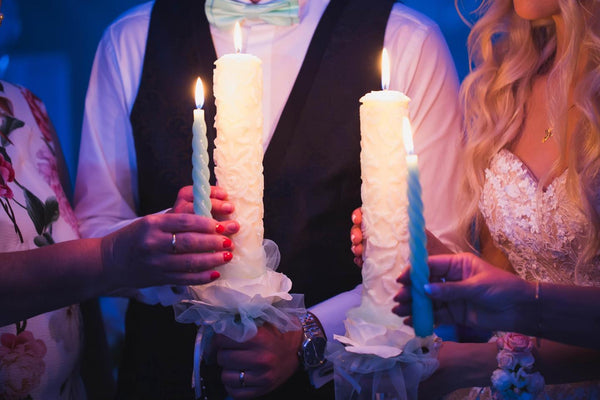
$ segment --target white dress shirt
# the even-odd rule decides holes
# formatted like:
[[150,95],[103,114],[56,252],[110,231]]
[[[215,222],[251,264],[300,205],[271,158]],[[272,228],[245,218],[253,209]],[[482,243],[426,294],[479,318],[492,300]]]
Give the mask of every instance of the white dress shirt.
[[[137,217],[138,200],[136,154],[129,116],[135,100],[140,82],[151,11],[153,3],[149,2],[131,9],[107,28],[98,47],[91,74],[86,100],[78,169],[75,190],[75,210],[83,237],[96,237],[105,235],[129,223]],[[415,11],[396,2],[387,24],[384,41],[391,58],[391,89],[402,91],[411,98],[410,115],[414,133],[415,150],[419,157],[425,219],[428,228],[451,248],[456,248],[455,223],[458,218],[454,201],[459,181],[459,148],[461,125],[457,99],[458,80],[450,53],[436,24]],[[328,0],[300,0],[301,23],[284,27],[258,22],[247,22],[243,24],[244,51],[262,59],[264,75],[264,147],[268,146],[302,63],[315,29],[328,4]],[[321,321],[329,339],[345,331],[342,320],[346,310],[360,303],[360,286],[353,291],[344,293],[311,309]],[[210,26],[217,57],[234,51],[232,33]]]

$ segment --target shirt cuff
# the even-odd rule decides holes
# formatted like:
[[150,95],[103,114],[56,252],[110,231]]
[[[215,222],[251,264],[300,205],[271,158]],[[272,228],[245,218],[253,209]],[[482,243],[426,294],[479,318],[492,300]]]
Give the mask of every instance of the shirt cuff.
[[[362,284],[350,291],[344,292],[336,296],[322,302],[308,309],[318,318],[327,338],[328,343],[332,343],[334,334],[341,335],[345,335],[345,327],[344,322],[346,314],[351,308],[357,307],[361,304],[362,290]],[[333,379],[333,364],[327,360],[322,366],[307,371],[311,382],[315,388],[319,388]]]
[[317,317],[323,329],[328,341],[333,341],[333,334],[341,335],[345,335],[345,327],[344,322],[346,314],[351,308],[357,307],[361,304],[362,284],[357,286],[352,290],[340,294],[324,301],[308,309],[311,312]]

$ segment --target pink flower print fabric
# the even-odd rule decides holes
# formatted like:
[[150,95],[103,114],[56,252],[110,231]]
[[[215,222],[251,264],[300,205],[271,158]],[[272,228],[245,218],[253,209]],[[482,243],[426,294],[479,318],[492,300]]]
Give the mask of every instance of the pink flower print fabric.
[[10,182],[14,181],[15,175],[14,170],[11,163],[6,160],[2,154],[0,154],[0,197],[8,199],[13,199],[13,192],[7,184]]
[[48,147],[40,149],[36,154],[38,171],[45,181],[51,188],[55,194],[59,205],[59,213],[75,232],[79,233],[77,220],[68,201],[59,178],[58,168],[52,140],[52,126],[48,115],[43,104],[40,99],[27,89],[21,87],[20,90],[29,105],[30,109]]
[[46,346],[42,340],[36,339],[30,331],[24,331],[17,335],[9,333],[5,333],[0,336],[0,398],[7,400],[17,400],[25,398],[34,389],[40,385],[41,377],[45,370],[44,356],[46,355],[47,350]]

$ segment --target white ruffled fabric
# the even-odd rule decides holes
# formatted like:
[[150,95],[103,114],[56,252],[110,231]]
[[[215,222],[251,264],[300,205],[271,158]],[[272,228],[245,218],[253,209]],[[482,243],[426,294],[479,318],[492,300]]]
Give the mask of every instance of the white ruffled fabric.
[[434,336],[420,338],[414,337],[406,342],[398,355],[386,358],[367,353],[355,352],[349,347],[345,348],[338,344],[328,346],[328,359],[333,362],[336,399],[341,400],[357,400],[362,399],[369,400],[378,398],[404,400],[417,400],[419,382],[428,378],[440,366],[436,356],[442,340]]
[[[293,282],[285,275],[274,271],[279,265],[280,255],[277,245],[269,240],[265,240],[263,246],[266,268],[263,274],[255,278],[238,278],[233,276],[223,277],[206,285],[188,286],[186,292],[186,298],[173,305],[177,322],[194,323],[199,326],[195,349],[193,382],[197,397],[201,397],[200,373],[199,366],[205,350],[210,345],[210,341],[214,333],[226,336],[238,342],[245,342],[256,335],[258,327],[265,323],[271,324],[282,332],[300,329],[298,317],[306,312],[303,302],[303,296],[289,294]],[[240,261],[234,260],[227,265],[232,269],[242,269],[244,265],[234,265]]]

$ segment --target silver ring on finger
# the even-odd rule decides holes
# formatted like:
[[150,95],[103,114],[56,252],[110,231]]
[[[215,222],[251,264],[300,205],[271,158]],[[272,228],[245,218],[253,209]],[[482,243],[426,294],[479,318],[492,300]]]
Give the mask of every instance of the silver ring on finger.
[[243,388],[246,386],[245,377],[246,374],[245,371],[241,370],[240,369],[239,378],[240,387]]
[[176,235],[174,232],[172,235],[171,245],[171,249],[173,254],[177,253],[177,246],[176,248],[177,240]]

